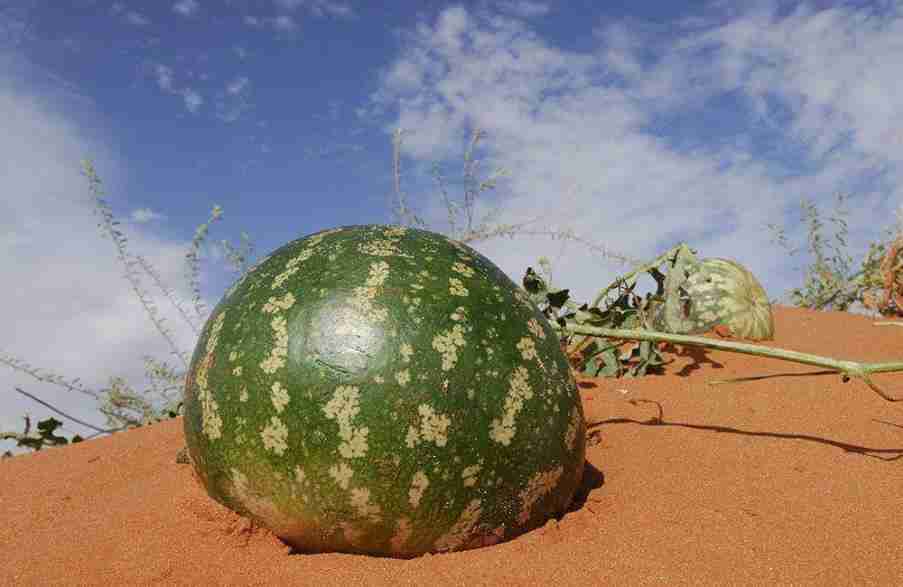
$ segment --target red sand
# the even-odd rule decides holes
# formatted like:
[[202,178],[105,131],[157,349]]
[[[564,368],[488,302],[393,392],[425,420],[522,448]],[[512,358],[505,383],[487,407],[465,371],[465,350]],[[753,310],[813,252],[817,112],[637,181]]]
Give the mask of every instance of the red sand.
[[[221,584],[379,585],[670,584],[903,584],[903,403],[887,403],[856,379],[844,384],[838,375],[814,375],[819,368],[725,352],[679,347],[665,350],[666,375],[582,384],[590,437],[585,484],[589,494],[577,510],[513,541],[469,551],[403,560],[341,554],[294,554],[272,535],[211,501],[193,478],[190,466],[174,462],[183,439],[181,419],[0,462],[0,585]],[[843,359],[871,362],[903,361],[903,327],[873,327],[874,318],[776,306],[776,339],[762,344]],[[903,373],[875,375],[876,383],[897,396],[903,396]],[[707,380],[769,374],[775,376],[731,385],[707,386]],[[663,422],[656,424],[657,402],[661,406]]]

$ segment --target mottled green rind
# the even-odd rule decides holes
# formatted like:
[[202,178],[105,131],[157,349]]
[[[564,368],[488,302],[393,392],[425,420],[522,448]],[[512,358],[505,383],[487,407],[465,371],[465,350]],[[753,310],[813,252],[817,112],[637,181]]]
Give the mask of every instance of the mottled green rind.
[[726,325],[735,337],[752,340],[769,340],[773,338],[774,328],[773,316],[767,294],[753,274],[735,260],[721,258],[708,258],[691,265],[691,272],[683,286],[692,302],[689,307],[688,319],[695,325],[694,333],[706,332],[719,325]]
[[[343,227],[310,235],[283,246],[246,273],[224,296],[204,326],[192,359],[185,391],[184,428],[192,464],[211,497],[232,509],[257,520],[301,552],[341,551],[407,557],[424,553],[466,549],[507,540],[536,527],[567,508],[582,477],[585,455],[585,423],[577,387],[554,331],[526,294],[489,260],[468,246],[427,231],[375,225]],[[274,353],[280,329],[285,356]],[[457,343],[440,339],[458,327]],[[449,344],[457,351],[455,356],[442,354]]]

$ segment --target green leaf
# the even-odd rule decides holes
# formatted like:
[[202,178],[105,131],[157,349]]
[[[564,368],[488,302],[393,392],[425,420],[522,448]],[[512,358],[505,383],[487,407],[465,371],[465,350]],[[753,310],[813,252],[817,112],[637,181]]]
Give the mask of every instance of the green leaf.
[[564,306],[569,297],[569,289],[564,289],[553,292],[547,293],[547,297],[549,304],[552,308],[556,308],[560,309]]
[[613,347],[611,347],[599,354],[604,359],[605,366],[596,374],[606,377],[615,377],[620,375],[621,367]]
[[534,271],[532,267],[528,267],[525,275],[522,281],[524,289],[531,294],[538,294],[546,291],[547,287],[543,279]]

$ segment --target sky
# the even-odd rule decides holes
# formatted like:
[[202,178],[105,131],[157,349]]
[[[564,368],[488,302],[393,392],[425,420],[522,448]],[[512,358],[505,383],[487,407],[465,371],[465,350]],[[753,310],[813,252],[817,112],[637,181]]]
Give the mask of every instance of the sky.
[[[402,191],[431,230],[453,235],[431,168],[440,164],[450,198],[462,198],[464,153],[476,128],[485,132],[475,150],[480,180],[502,167],[508,173],[476,201],[477,220],[491,211],[498,223],[530,222],[531,230],[569,231],[603,248],[542,236],[499,238],[473,243],[516,282],[544,255],[553,263],[553,282],[584,302],[631,267],[597,252],[606,250],[637,260],[651,259],[683,240],[705,257],[735,258],[759,278],[772,300],[789,304],[788,290],[802,286],[809,257],[778,246],[767,223],[783,226],[791,243],[805,250],[806,226],[801,221],[801,198],[817,204],[829,229],[838,194],[847,195],[848,251],[858,265],[871,242],[885,241],[903,210],[903,4],[896,2],[517,1],[454,3],[428,1],[344,2],[325,0],[124,0],[0,0],[0,270],[0,354],[99,392],[117,375],[141,392],[149,387],[143,355],[181,367],[127,281],[113,242],[101,234],[95,199],[80,163],[92,160],[108,204],[127,239],[128,254],[144,257],[183,304],[191,306],[185,259],[196,230],[219,204],[224,216],[212,224],[199,262],[202,299],[211,309],[238,275],[225,260],[220,241],[239,245],[241,232],[249,234],[257,259],[296,238],[334,226],[394,222],[393,132],[404,128],[400,164]],[[77,418],[103,427],[95,400],[0,363],[0,431],[22,430],[26,412],[35,422],[55,414],[15,391],[16,386]],[[142,289],[154,303],[180,349],[190,355],[198,336],[143,271]],[[57,415],[65,437],[92,431]]]

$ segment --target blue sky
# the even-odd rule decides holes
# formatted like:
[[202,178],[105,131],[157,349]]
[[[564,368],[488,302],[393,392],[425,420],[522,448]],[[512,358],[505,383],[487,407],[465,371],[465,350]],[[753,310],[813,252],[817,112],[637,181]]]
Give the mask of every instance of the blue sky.
[[[495,208],[499,223],[531,222],[534,230],[569,230],[611,251],[646,260],[684,239],[706,256],[732,257],[752,269],[775,300],[802,283],[807,257],[789,257],[772,239],[767,223],[783,224],[792,242],[805,245],[798,202],[813,199],[828,218],[838,193],[848,194],[849,251],[856,260],[896,222],[903,203],[903,86],[897,82],[903,63],[903,19],[899,2],[479,2],[332,2],[327,0],[21,1],[0,5],[0,149],[4,187],[0,202],[0,261],[7,286],[0,293],[0,352],[98,391],[108,386],[110,376],[122,376],[139,391],[148,388],[142,355],[172,362],[171,352],[125,280],[112,242],[100,236],[88,183],[79,162],[91,158],[103,183],[106,198],[129,239],[129,252],[146,257],[182,300],[190,300],[183,259],[196,229],[216,203],[225,209],[202,252],[202,294],[211,308],[235,278],[215,243],[249,234],[259,257],[297,237],[336,225],[393,222],[392,132],[403,127],[402,188],[431,229],[452,234],[430,168],[440,162],[452,196],[461,198],[463,153],[475,127],[487,132],[477,151],[482,179],[501,166],[510,173],[478,201],[477,218]],[[628,267],[571,243],[542,236],[474,242],[517,282],[541,254],[552,258],[555,281],[570,288],[577,299],[588,299]],[[20,430],[24,412],[39,421],[52,413],[12,390],[17,386],[81,418],[102,426],[94,401],[0,364],[0,430]],[[145,275],[143,284],[184,352],[192,351],[197,337]],[[88,431],[66,421],[65,435]]]

